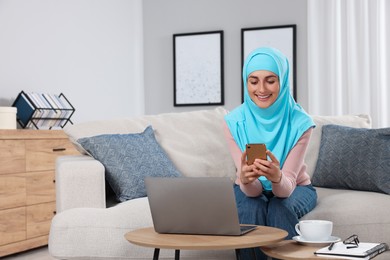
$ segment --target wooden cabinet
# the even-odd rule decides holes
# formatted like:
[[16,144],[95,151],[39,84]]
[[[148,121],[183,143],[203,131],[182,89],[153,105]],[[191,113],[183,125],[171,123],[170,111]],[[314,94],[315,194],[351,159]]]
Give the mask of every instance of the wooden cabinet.
[[0,257],[22,251],[45,245],[47,244],[51,221],[55,213],[55,161],[58,156],[76,154],[78,153],[62,130],[0,130]]

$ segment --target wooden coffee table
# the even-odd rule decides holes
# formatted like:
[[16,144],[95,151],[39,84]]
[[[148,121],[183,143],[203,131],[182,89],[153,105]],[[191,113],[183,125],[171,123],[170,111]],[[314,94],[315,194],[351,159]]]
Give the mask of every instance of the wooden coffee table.
[[331,259],[333,260],[338,259],[342,258],[328,257],[321,256],[321,257],[315,255],[314,252],[321,248],[325,245],[318,246],[314,246],[302,245],[293,240],[285,240],[278,243],[268,245],[264,246],[261,246],[261,250],[268,256],[279,259],[288,260],[300,260],[304,259],[306,260]]
[[180,250],[202,250],[235,249],[237,258],[238,260],[240,257],[240,249],[247,248],[253,248],[276,243],[282,240],[287,236],[287,232],[277,228],[262,226],[258,226],[256,229],[242,236],[225,236],[203,235],[171,234],[162,234],[156,233],[153,227],[138,229],[125,234],[125,238],[132,243],[141,246],[155,248],[153,259],[158,259],[159,255],[160,249],[175,249],[175,259],[180,259]]

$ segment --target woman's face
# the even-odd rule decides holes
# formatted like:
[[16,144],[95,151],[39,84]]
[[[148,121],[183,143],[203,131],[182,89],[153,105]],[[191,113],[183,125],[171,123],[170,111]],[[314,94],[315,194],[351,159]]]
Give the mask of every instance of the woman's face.
[[278,76],[272,72],[265,70],[258,70],[260,71],[255,71],[248,75],[247,86],[249,95],[252,100],[255,104],[261,108],[267,108],[273,104],[276,100],[278,96],[280,87],[279,80]]

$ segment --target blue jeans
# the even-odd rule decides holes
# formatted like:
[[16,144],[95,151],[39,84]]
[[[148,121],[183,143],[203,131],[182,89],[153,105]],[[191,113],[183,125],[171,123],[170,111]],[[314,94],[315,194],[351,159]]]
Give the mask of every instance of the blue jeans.
[[[316,206],[317,200],[317,194],[315,188],[311,185],[301,186],[297,186],[291,195],[287,198],[280,198],[276,197],[271,194],[263,194],[257,197],[248,197],[243,193],[238,185],[234,185],[234,190],[240,223],[245,224],[252,224],[268,226],[279,228],[287,231],[288,235],[286,239],[290,239],[297,234],[295,230],[295,226],[299,221],[299,219],[312,210]],[[257,259],[266,259],[265,255],[259,252],[261,250],[256,250]],[[243,251],[243,256],[246,255]]]

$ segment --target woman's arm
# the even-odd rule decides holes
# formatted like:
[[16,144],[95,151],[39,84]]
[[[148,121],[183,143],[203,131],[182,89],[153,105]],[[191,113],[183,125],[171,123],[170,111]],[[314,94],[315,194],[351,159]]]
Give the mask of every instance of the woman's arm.
[[307,185],[311,183],[309,175],[306,172],[306,166],[304,163],[304,159],[306,152],[310,139],[312,131],[312,127],[304,133],[298,141],[296,145],[292,148],[287,157],[281,170],[283,174],[279,183],[273,183],[272,188],[274,195],[282,198],[289,197],[297,185]]
[[259,180],[257,179],[254,181],[246,184],[242,183],[240,177],[242,164],[241,156],[242,158],[242,153],[231,134],[226,122],[224,122],[223,125],[225,137],[227,141],[229,149],[235,164],[237,170],[236,173],[236,179],[235,183],[240,186],[240,187],[244,194],[249,197],[255,197],[260,196],[263,190],[262,186]]

